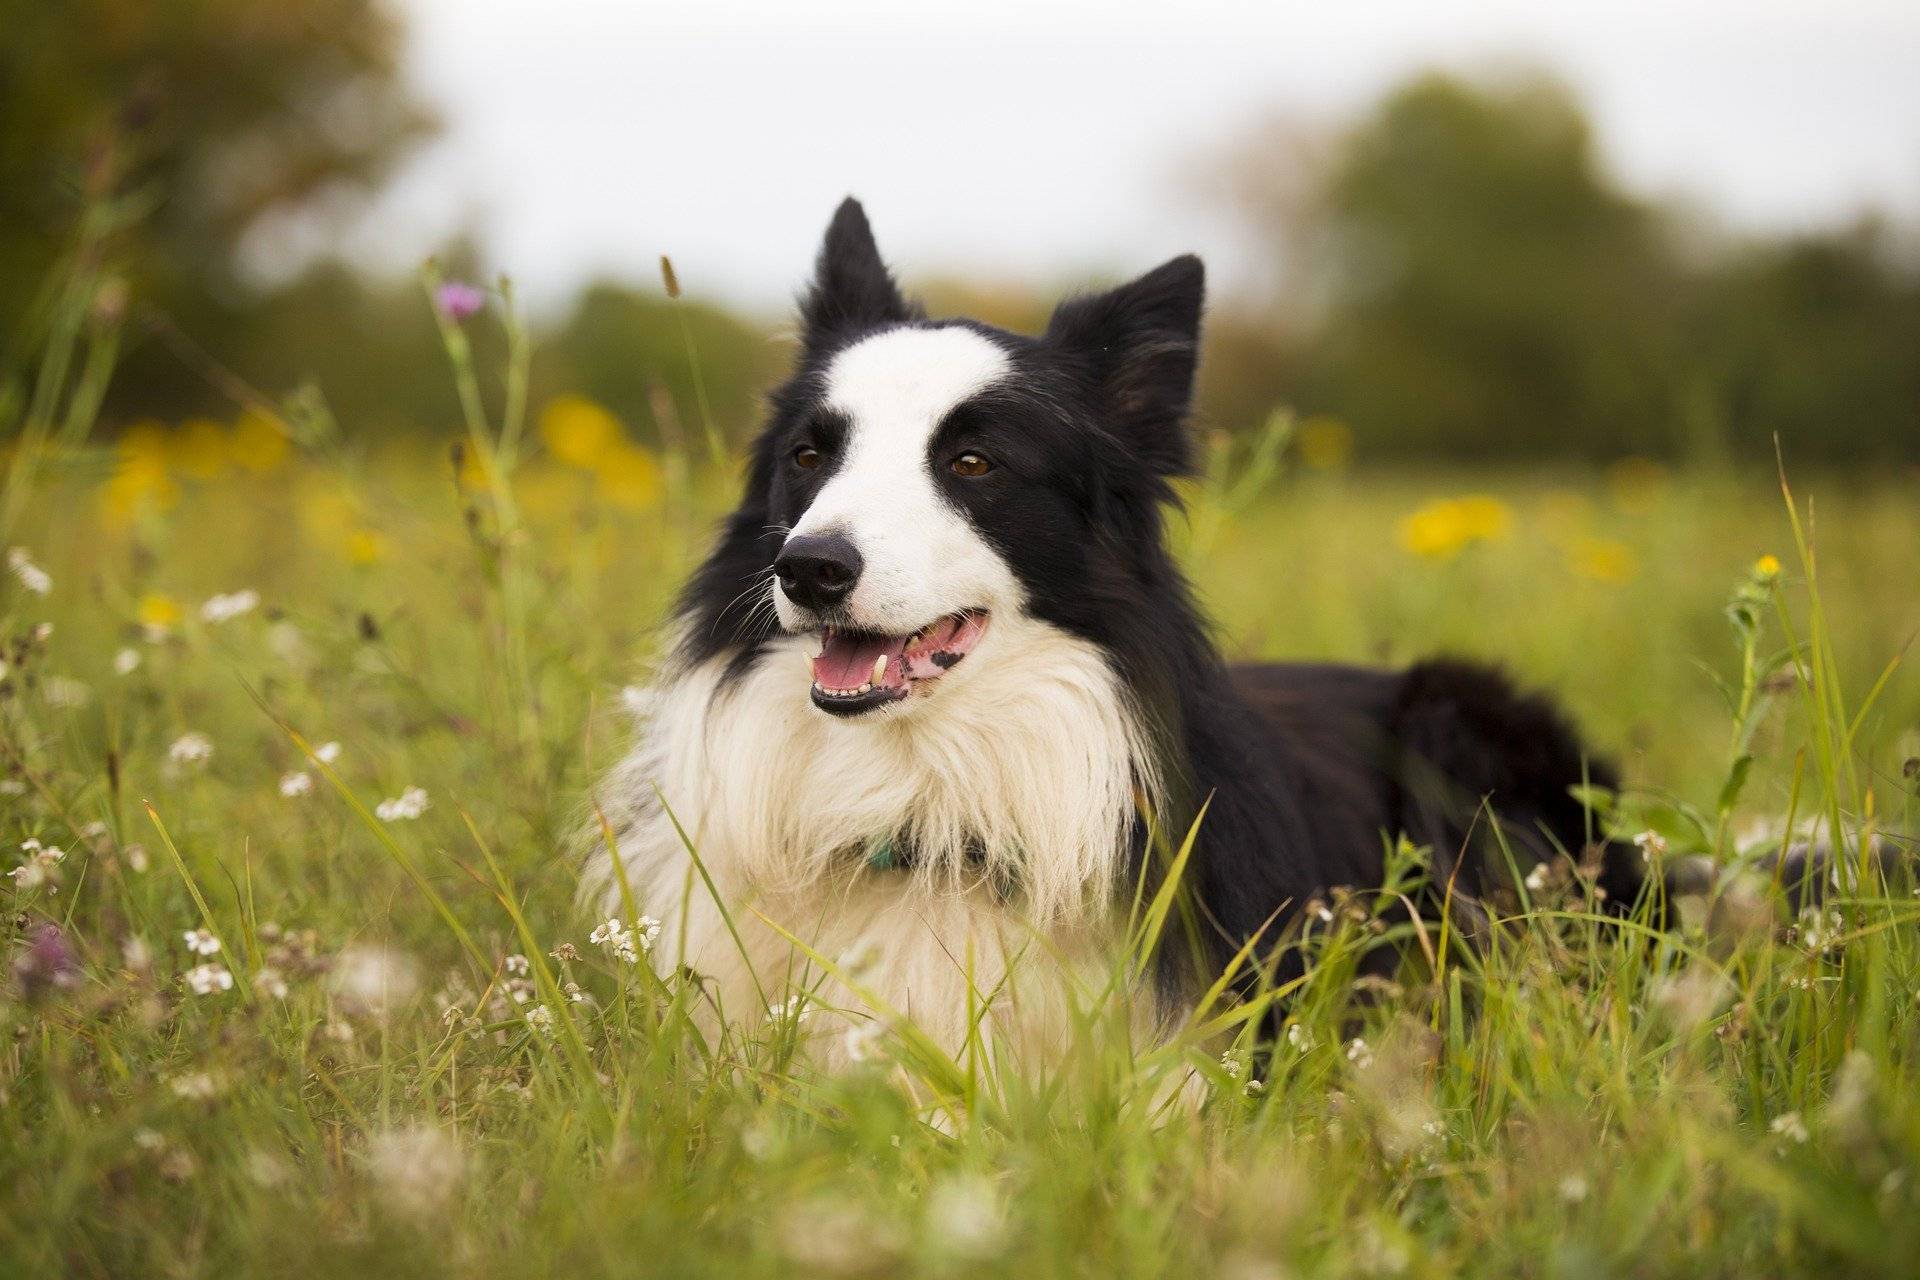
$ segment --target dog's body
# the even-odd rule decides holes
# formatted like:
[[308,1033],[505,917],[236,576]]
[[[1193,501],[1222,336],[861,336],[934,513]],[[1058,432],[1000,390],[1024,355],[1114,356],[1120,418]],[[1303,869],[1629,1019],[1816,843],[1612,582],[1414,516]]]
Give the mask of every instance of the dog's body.
[[[1554,710],[1480,667],[1436,662],[1393,673],[1332,666],[1225,666],[1161,536],[1170,480],[1190,470],[1185,421],[1197,349],[1203,273],[1196,258],[1178,258],[1119,290],[1064,302],[1040,339],[922,317],[898,293],[852,200],[835,215],[804,310],[803,352],[756,447],[744,498],[686,593],[639,745],[602,791],[624,876],[604,857],[589,882],[611,912],[627,897],[664,925],[654,957],[704,974],[725,1017],[752,1019],[823,976],[806,951],[856,969],[862,997],[831,984],[824,1003],[910,1017],[950,1049],[986,1005],[997,1032],[1044,1040],[1060,1031],[1068,981],[1108,972],[1156,825],[1176,841],[1206,806],[1187,874],[1200,953],[1211,968],[1333,886],[1378,884],[1388,842],[1401,835],[1431,850],[1436,874],[1465,899],[1484,890],[1485,848],[1494,829],[1520,865],[1586,844],[1588,821],[1570,791],[1579,782],[1611,783]],[[1170,948],[1157,980],[1136,993],[1142,1026],[1161,1021],[1210,978]]]

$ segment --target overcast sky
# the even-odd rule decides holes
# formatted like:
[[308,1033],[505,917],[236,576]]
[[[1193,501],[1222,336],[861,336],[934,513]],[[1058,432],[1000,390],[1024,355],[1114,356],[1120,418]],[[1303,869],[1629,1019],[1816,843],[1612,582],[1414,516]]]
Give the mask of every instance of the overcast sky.
[[495,267],[509,270],[537,301],[553,301],[595,272],[651,281],[659,253],[670,253],[689,288],[766,310],[782,307],[800,281],[833,204],[848,191],[865,200],[885,250],[907,277],[956,272],[1065,281],[1144,268],[1186,248],[1205,252],[1223,289],[1249,262],[1232,229],[1182,178],[1194,161],[1271,108],[1338,119],[1418,68],[1540,63],[1570,79],[1594,114],[1608,161],[1636,190],[1711,207],[1736,226],[1776,230],[1830,224],[1867,205],[1920,215],[1920,5],[1910,0],[1526,0],[1311,3],[966,0],[962,3],[770,3],[747,0],[398,0],[411,25],[410,74],[446,117],[448,131],[407,169],[356,244],[360,255],[402,266],[461,225],[477,229]]

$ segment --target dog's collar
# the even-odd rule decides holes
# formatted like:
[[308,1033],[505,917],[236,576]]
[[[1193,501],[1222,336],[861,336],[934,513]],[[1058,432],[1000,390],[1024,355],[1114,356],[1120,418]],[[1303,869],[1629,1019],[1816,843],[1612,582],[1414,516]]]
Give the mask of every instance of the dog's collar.
[[884,871],[908,868],[912,860],[906,855],[910,847],[905,841],[888,836],[872,841],[867,845],[864,856],[867,867],[875,871]]
[[[918,861],[916,848],[911,836],[905,833],[877,838],[868,842],[862,852],[862,860],[869,869],[878,872],[897,870],[910,870]],[[986,861],[984,848],[975,841],[970,841],[967,850],[968,862],[983,865]]]

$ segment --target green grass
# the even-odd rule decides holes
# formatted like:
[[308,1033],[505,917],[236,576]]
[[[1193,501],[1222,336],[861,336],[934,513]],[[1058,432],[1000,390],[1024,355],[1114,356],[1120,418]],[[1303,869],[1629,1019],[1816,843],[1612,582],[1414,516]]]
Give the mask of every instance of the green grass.
[[[1920,904],[1904,886],[1847,893],[1813,941],[1743,891],[1670,933],[1602,919],[1564,877],[1502,908],[1498,945],[1470,950],[1452,933],[1387,931],[1410,954],[1399,984],[1356,1000],[1352,965],[1396,900],[1363,891],[1304,942],[1317,962],[1291,1006],[1298,1031],[1262,1066],[1231,1027],[1161,1047],[1128,1043],[1111,999],[1087,992],[1083,1035],[1065,1062],[996,1070],[977,1054],[949,1061],[899,1027],[854,1075],[821,1079],[795,1059],[793,1019],[709,1040],[687,1014],[693,991],[608,957],[575,912],[573,839],[625,731],[617,690],[644,675],[668,600],[730,494],[731,476],[672,465],[659,500],[610,506],[589,479],[478,420],[468,450],[510,448],[489,482],[458,488],[444,458],[402,445],[347,450],[322,432],[269,470],[180,479],[178,503],[119,525],[99,513],[107,465],[76,437],[30,469],[8,537],[53,578],[45,596],[5,580],[0,837],[66,849],[47,884],[0,883],[0,944],[13,961],[0,1020],[0,1272],[25,1275],[1029,1274],[1290,1276],[1890,1274],[1920,1255],[1920,1112],[1913,1061],[1920,1021]],[[1721,475],[1268,475],[1258,456],[1221,468],[1178,535],[1233,654],[1400,661],[1436,648],[1496,657],[1563,697],[1630,776],[1614,821],[1729,856],[1751,821],[1913,831],[1920,684],[1890,663],[1920,626],[1920,513],[1910,478],[1812,485],[1814,561],[1771,480]],[[1497,495],[1508,531],[1439,561],[1403,549],[1398,522],[1433,498]],[[193,995],[188,930],[217,935],[234,990]],[[222,623],[200,617],[206,597],[257,590],[259,607]],[[419,818],[381,822],[374,807],[416,785],[431,798]],[[1210,1082],[1198,1111],[1156,1105],[1188,1069]],[[32,943],[51,923],[74,959],[59,983]],[[212,757],[183,764],[169,752],[186,733],[205,734]],[[1753,575],[1763,553],[1786,563],[1777,583]]]

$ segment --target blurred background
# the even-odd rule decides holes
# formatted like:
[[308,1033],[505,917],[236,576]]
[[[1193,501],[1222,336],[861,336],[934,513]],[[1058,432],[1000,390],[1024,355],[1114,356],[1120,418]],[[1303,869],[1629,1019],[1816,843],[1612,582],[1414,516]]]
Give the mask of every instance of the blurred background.
[[[642,449],[707,416],[730,439],[744,438],[785,358],[783,325],[833,203],[859,194],[896,269],[933,307],[1033,329],[1062,290],[1108,282],[1191,248],[1208,257],[1214,301],[1203,370],[1202,423],[1220,433],[1250,431],[1283,407],[1298,416],[1291,447],[1322,469],[1433,462],[1704,463],[1771,467],[1776,436],[1795,467],[1920,465],[1920,44],[1920,9],[1901,2],[1264,5],[1027,4],[513,3],[508,0],[3,0],[0,10],[0,334],[16,399],[58,309],[50,272],[103,201],[118,214],[89,244],[103,266],[97,307],[125,320],[100,419],[109,430],[231,420],[248,402],[321,404],[346,439],[452,435],[461,414],[416,272],[426,257],[486,286],[509,274],[534,335],[532,404],[569,392],[611,413]],[[671,255],[685,299],[667,297],[659,257]]]

